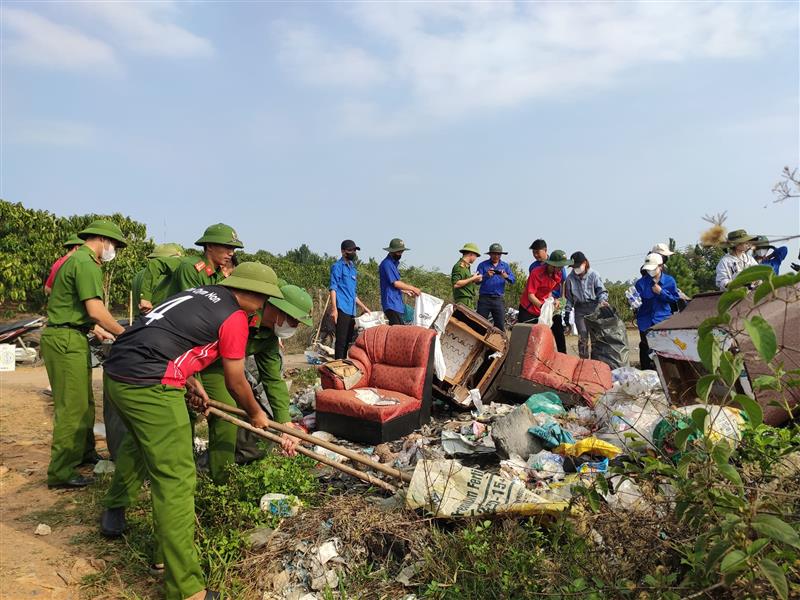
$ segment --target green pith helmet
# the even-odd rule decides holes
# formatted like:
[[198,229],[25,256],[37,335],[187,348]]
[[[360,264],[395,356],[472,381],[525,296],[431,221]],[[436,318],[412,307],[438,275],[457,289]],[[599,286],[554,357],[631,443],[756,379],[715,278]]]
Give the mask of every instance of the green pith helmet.
[[218,244],[238,248],[243,248],[243,244],[238,238],[238,236],[234,229],[228,225],[222,223],[218,223],[208,227],[201,238],[196,241],[195,244],[201,246],[208,243]]
[[126,247],[128,243],[121,230],[117,224],[109,220],[100,219],[92,222],[84,229],[77,234],[80,239],[85,240],[89,237],[94,236],[102,236],[113,240],[117,242],[118,247]]
[[313,322],[311,314],[313,306],[313,302],[311,297],[306,290],[294,285],[288,284],[280,287],[283,297],[281,298],[270,298],[268,302],[291,317],[308,326],[312,326]]
[[70,248],[74,246],[81,246],[85,242],[76,234],[71,235],[65,242],[61,245],[66,248]]
[[507,252],[503,251],[503,246],[499,243],[494,243],[490,245],[489,250],[487,254],[497,253],[504,254],[508,254]]
[[184,252],[182,247],[180,245],[171,243],[162,244],[156,245],[154,249],[147,257],[150,258],[159,258],[178,257],[183,256]]
[[550,255],[548,259],[544,261],[548,265],[556,267],[565,267],[573,262],[568,258],[563,250],[554,250]]
[[725,245],[732,247],[742,243],[751,242],[757,239],[758,236],[748,234],[745,230],[741,229],[739,230],[735,230],[727,234],[727,239]]
[[767,237],[762,235],[757,237],[754,241],[754,246],[757,248],[763,248],[772,249],[776,247],[770,243]]
[[274,270],[270,267],[257,262],[244,262],[234,268],[230,275],[223,281],[218,284],[220,285],[237,289],[244,290],[281,298],[283,297],[282,293],[277,284],[278,279]]
[[405,247],[403,239],[398,238],[393,238],[390,242],[389,247],[385,248],[384,247],[384,251],[391,253],[398,252],[403,252],[411,249]]
[[463,254],[468,253],[473,253],[479,256],[481,253],[477,245],[473,243],[467,243],[458,251]]

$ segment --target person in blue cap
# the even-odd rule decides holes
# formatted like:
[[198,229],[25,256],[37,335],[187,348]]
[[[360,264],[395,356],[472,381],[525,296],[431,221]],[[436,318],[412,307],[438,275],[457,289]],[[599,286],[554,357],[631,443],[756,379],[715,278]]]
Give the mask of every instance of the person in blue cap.
[[509,264],[502,260],[502,255],[507,254],[500,243],[492,243],[488,252],[489,258],[480,263],[476,272],[482,276],[482,280],[479,290],[477,313],[486,318],[491,317],[495,327],[505,330],[505,314],[506,310],[504,298],[507,284],[514,284],[516,280],[515,276]]

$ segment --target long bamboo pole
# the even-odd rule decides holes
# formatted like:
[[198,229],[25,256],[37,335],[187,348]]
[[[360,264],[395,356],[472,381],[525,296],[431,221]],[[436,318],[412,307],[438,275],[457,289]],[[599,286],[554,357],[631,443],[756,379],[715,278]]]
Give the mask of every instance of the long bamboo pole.
[[[307,442],[323,447],[357,462],[404,482],[410,482],[412,476],[397,469],[374,461],[363,455],[339,445],[313,436],[302,431],[270,420],[270,428],[296,437]],[[210,399],[207,404],[213,408],[246,417],[247,413],[242,409],[218,402]]]
[[[396,487],[368,473],[362,472],[345,465],[339,463],[327,457],[314,452],[302,446],[297,446],[296,451],[311,458],[316,461],[327,465],[359,479],[393,493],[397,491]],[[236,425],[270,441],[280,444],[281,438],[273,433],[257,428],[214,407],[209,407],[209,413],[219,418]]]

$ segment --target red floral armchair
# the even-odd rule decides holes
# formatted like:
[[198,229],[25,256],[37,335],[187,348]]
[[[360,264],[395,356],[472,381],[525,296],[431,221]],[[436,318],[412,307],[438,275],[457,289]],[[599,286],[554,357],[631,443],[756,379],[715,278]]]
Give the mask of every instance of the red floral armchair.
[[[316,416],[318,429],[352,441],[375,444],[393,440],[413,431],[430,420],[435,330],[413,326],[386,326],[368,328],[356,341],[349,351],[348,357],[364,374],[350,390],[345,390],[343,382],[321,366],[320,372],[323,389],[316,392]],[[371,389],[381,399],[376,403],[370,403],[360,399],[357,390]]]

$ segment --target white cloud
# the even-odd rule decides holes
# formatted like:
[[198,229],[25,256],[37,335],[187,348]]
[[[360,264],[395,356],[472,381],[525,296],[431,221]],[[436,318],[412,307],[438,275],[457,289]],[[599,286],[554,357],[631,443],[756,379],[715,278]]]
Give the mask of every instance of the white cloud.
[[[347,6],[344,13],[363,34],[385,52],[369,53],[365,48],[333,40],[308,27],[292,26],[290,31],[302,31],[301,43],[280,44],[282,63],[291,66],[291,74],[301,82],[319,85],[350,83],[358,87],[340,107],[345,129],[390,136],[437,119],[462,117],[480,110],[514,107],[532,99],[590,92],[620,82],[634,67],[708,59],[737,59],[759,55],[797,31],[797,6],[775,4],[737,3],[720,4],[700,3],[522,3],[512,2],[456,3],[429,2],[425,3],[359,3]],[[379,98],[392,95],[392,108]],[[390,95],[382,84],[394,85]]]
[[113,49],[104,42],[86,35],[77,30],[56,23],[29,11],[4,7],[2,11],[3,19],[3,26],[11,35],[6,38],[5,59],[13,63],[71,70],[94,69],[116,70],[119,66]]
[[33,121],[11,124],[7,124],[7,134],[10,142],[19,144],[67,147],[90,147],[96,145],[99,139],[98,131],[92,126],[79,122],[56,120],[48,120],[46,121]]
[[368,86],[383,82],[386,78],[383,62],[371,57],[363,49],[328,42],[315,30],[306,26],[295,27],[284,23],[277,27],[279,51],[278,56],[286,69],[290,71],[300,80],[311,85],[333,85]]
[[191,32],[171,21],[179,15],[174,2],[86,2],[74,5],[76,9],[102,22],[114,35],[114,40],[133,52],[145,55],[178,58],[208,57],[214,54],[214,48],[210,41]]

